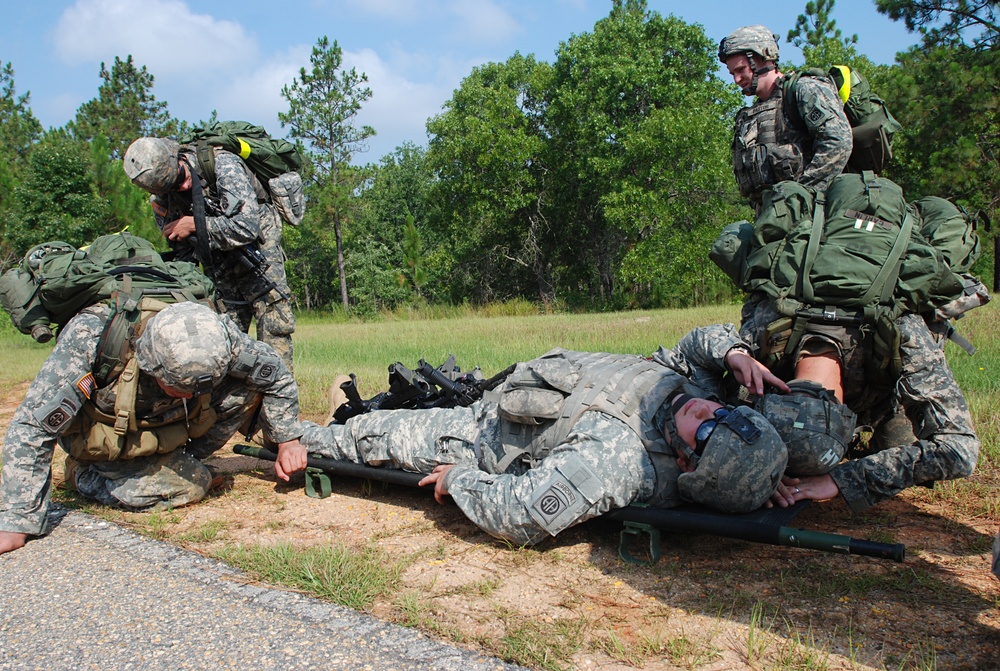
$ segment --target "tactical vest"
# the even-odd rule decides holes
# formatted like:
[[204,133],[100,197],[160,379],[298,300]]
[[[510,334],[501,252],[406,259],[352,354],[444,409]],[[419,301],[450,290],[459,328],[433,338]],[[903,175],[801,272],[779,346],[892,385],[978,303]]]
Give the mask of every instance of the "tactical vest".
[[677,504],[675,457],[660,428],[654,423],[654,417],[669,395],[688,381],[683,376],[659,363],[632,355],[578,352],[556,348],[537,359],[520,364],[496,394],[501,420],[501,438],[505,453],[497,468],[502,472],[517,458],[534,466],[567,437],[582,414],[588,411],[599,411],[617,418],[626,423],[641,439],[654,466],[657,482],[650,505]]
[[[220,279],[232,277],[247,278],[247,285],[252,284],[251,272],[243,261],[240,250],[236,248],[225,250],[218,249],[210,251],[211,263],[202,263],[206,274],[218,283]],[[233,205],[220,197],[214,180],[207,179],[198,167],[198,160],[190,147],[182,146],[181,150],[200,181],[204,196],[207,216],[228,216],[233,214]],[[183,216],[193,216],[192,190],[152,196],[151,204],[155,213],[169,223]],[[193,236],[180,241],[168,241],[176,259],[197,264],[201,261],[197,254],[196,238]],[[270,196],[260,181],[241,160],[242,169],[253,187],[257,203],[263,207],[272,207]],[[258,248],[266,244],[262,229],[255,243]],[[233,302],[232,296],[225,296],[226,302]]]
[[787,119],[783,109],[783,79],[775,85],[771,98],[765,101],[758,101],[751,107],[742,109],[737,113],[732,151],[734,172],[741,194],[753,203],[759,202],[761,191],[781,181],[790,180],[797,181],[802,175],[805,167],[813,157],[813,141],[808,131],[798,129]]
[[141,319],[120,355],[121,365],[108,383],[94,391],[62,436],[62,442],[72,457],[81,461],[108,461],[129,459],[171,452],[186,444],[190,438],[204,436],[217,420],[217,414],[210,405],[210,393],[186,402],[174,398],[159,410],[154,408],[145,419],[139,420],[136,405],[139,388],[139,369],[132,344],[141,335],[147,323],[166,304],[143,298]]

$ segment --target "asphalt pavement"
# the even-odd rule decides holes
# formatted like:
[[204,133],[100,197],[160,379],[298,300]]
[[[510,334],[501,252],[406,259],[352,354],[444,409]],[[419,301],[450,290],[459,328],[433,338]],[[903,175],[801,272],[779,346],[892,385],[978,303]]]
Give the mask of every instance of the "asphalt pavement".
[[253,584],[242,572],[224,564],[138,534],[82,513],[55,507],[56,527],[50,535],[31,541],[20,550],[0,556],[0,670],[128,670],[147,671],[193,669],[288,670],[293,669],[380,670],[505,671],[521,668],[432,640],[418,632],[300,594]]

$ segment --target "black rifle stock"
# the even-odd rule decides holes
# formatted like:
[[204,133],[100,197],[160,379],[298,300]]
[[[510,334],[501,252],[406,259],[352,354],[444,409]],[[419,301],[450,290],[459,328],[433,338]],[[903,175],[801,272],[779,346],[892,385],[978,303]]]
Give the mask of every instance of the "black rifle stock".
[[[893,560],[901,563],[905,556],[905,546],[864,540],[836,534],[801,529],[747,519],[743,516],[731,516],[708,512],[629,506],[607,512],[603,518],[624,522],[635,522],[669,532],[680,533],[704,533],[752,542]],[[310,455],[308,459],[308,467],[320,470],[327,474],[362,478],[415,487],[425,475],[388,468],[380,468]],[[239,442],[234,448],[235,453],[275,462],[277,454],[268,449]]]

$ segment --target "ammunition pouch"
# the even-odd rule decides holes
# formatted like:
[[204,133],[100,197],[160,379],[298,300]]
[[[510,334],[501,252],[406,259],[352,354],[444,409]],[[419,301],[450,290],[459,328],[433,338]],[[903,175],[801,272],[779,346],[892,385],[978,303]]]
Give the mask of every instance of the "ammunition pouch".
[[98,410],[92,403],[87,403],[61,440],[71,456],[80,461],[106,461],[125,460],[171,452],[185,445],[189,439],[204,436],[217,421],[217,414],[205,401],[204,406],[198,404],[187,419],[159,425],[153,425],[147,422],[140,422],[136,431],[122,431],[115,426],[115,418]]

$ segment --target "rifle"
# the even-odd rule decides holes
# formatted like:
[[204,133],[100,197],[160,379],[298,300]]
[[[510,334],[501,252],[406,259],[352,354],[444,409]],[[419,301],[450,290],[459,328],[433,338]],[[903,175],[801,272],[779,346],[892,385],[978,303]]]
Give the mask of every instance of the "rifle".
[[450,354],[445,363],[436,368],[420,358],[416,372],[397,362],[389,366],[389,389],[366,400],[361,398],[357,389],[356,376],[352,373],[349,380],[340,385],[348,400],[334,412],[334,423],[342,424],[352,417],[376,410],[405,409],[424,409],[438,407],[466,407],[483,397],[484,393],[497,387],[514,371],[516,363],[487,379],[483,379],[478,367],[467,373],[462,373],[456,365],[455,356]]
[[[619,553],[623,560],[637,564],[627,549],[628,537],[645,533],[649,535],[651,564],[659,558],[660,530],[675,533],[704,533],[752,542],[893,560],[899,562],[905,561],[905,546],[858,539],[841,535],[795,528],[784,525],[809,503],[804,501],[786,509],[764,509],[745,515],[728,515],[700,509],[663,509],[635,505],[610,511],[601,518],[625,523],[620,538]],[[424,475],[390,468],[374,467],[356,463],[309,455],[306,472],[306,493],[313,498],[325,498],[332,493],[331,475],[357,477],[417,488]],[[278,456],[274,451],[245,443],[238,443],[233,448],[235,453],[275,462]],[[779,522],[768,522],[768,517]]]
[[239,263],[245,267],[256,280],[255,285],[262,287],[253,297],[244,301],[226,301],[231,303],[250,304],[257,300],[271,291],[276,291],[284,300],[289,300],[289,296],[278,287],[276,283],[267,276],[266,271],[270,267],[270,263],[259,249],[256,244],[249,244],[233,250],[237,255]]
[[[208,209],[212,209],[214,214],[219,215],[218,208],[206,199],[199,175],[194,167],[188,163],[188,167],[192,174],[192,214],[195,224],[194,256],[202,264],[206,273],[214,280],[218,278],[219,272],[214,260],[210,245],[206,218]],[[238,263],[248,270],[255,280],[252,285],[259,289],[252,297],[243,301],[227,300],[226,303],[238,305],[249,305],[274,289],[284,300],[289,300],[289,296],[279,288],[275,282],[268,277],[266,272],[271,264],[255,244],[249,244],[231,250],[229,256],[235,256]]]

